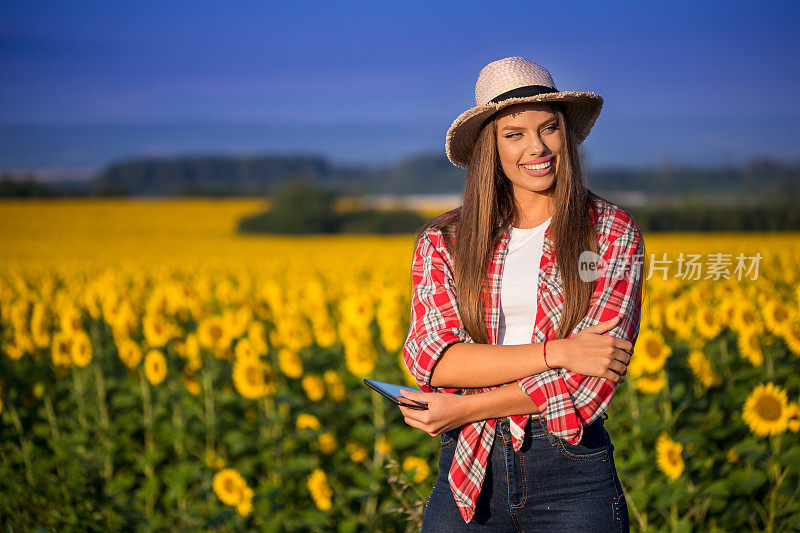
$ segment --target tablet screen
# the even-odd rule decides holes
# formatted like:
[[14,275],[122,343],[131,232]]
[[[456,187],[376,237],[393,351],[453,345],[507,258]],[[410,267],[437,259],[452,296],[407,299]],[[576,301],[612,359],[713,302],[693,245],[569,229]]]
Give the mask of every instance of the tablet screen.
[[417,401],[402,397],[401,392],[402,389],[421,392],[424,392],[416,388],[387,383],[365,378],[364,383],[371,388],[375,390],[399,405],[403,405],[409,407],[419,409],[424,409],[427,403]]

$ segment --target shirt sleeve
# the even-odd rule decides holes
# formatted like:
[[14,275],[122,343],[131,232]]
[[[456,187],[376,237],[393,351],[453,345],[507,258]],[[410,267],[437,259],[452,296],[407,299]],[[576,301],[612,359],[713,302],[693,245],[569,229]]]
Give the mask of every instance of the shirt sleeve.
[[[624,232],[612,242],[602,254],[600,273],[587,315],[580,321],[567,338],[590,326],[620,316],[619,322],[607,333],[611,336],[627,340],[635,345],[639,330],[641,310],[642,272],[643,246],[640,231],[631,217]],[[572,444],[577,444],[582,438],[583,426],[591,423],[606,411],[615,393],[616,383],[605,378],[584,375],[560,368],[547,371],[518,380],[521,387],[536,404],[540,412],[544,413],[550,431]]]
[[[403,347],[404,362],[422,390],[429,393],[432,389],[430,383],[432,371],[445,349],[453,344],[461,342],[474,342],[463,326],[457,307],[454,280],[451,270],[443,255],[447,253],[440,237],[442,232],[433,235],[436,241],[442,243],[440,248],[436,247],[428,232],[420,238],[413,255],[412,270],[412,279],[411,316],[409,333]],[[459,389],[442,389],[446,391],[454,391]]]

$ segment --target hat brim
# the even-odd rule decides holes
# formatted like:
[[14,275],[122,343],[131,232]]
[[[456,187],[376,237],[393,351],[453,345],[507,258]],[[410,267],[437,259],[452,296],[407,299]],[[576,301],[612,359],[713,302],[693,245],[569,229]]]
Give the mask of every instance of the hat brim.
[[448,159],[456,166],[466,168],[469,162],[474,144],[485,120],[495,113],[509,106],[521,103],[562,101],[566,103],[565,110],[566,119],[572,126],[577,137],[576,141],[578,145],[587,137],[598,117],[602,108],[603,100],[601,96],[592,92],[579,92],[566,91],[555,93],[545,93],[534,96],[511,98],[498,102],[474,107],[459,115],[449,128],[446,135],[445,148]]

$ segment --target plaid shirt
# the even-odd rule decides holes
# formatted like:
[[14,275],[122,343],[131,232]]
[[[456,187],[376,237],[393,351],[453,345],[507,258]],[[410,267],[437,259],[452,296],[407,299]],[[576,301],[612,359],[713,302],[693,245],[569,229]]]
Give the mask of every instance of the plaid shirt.
[[[452,265],[441,230],[429,230],[419,241],[413,255],[412,274],[411,326],[403,350],[404,362],[422,390],[428,392],[463,393],[461,388],[431,388],[430,383],[432,370],[446,348],[457,342],[474,342],[461,322],[457,306]],[[623,209],[590,193],[597,215],[590,210],[590,218],[598,223],[598,277],[587,315],[575,327],[567,338],[588,327],[621,315],[620,322],[607,334],[635,343],[639,331],[642,281],[642,255],[641,233],[632,216]],[[605,412],[615,392],[615,383],[604,378],[583,375],[561,368],[518,379],[519,385],[531,398],[545,418],[548,430],[554,435],[576,445],[582,438],[583,426],[591,423]],[[469,522],[474,514],[476,500],[481,489],[495,433],[497,419],[488,419],[462,426],[448,479],[464,521]],[[556,329],[563,310],[564,290],[555,259],[552,236],[549,225],[545,232],[543,251],[538,273],[538,304],[532,343],[556,338]],[[509,235],[505,232],[493,252],[488,271],[488,285],[482,295],[486,326],[490,344],[496,344],[500,318],[500,296],[503,266],[508,250]],[[529,415],[509,416],[514,450],[520,451]]]

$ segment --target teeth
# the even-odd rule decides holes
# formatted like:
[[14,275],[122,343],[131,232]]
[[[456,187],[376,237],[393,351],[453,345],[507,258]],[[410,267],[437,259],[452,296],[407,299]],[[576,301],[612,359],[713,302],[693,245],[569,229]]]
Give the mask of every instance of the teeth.
[[539,164],[527,165],[521,165],[525,168],[529,170],[543,170],[547,168],[551,165],[552,160],[549,161],[544,163]]

